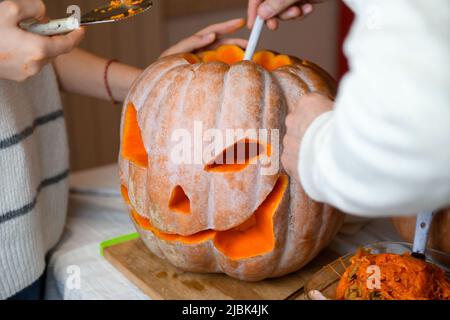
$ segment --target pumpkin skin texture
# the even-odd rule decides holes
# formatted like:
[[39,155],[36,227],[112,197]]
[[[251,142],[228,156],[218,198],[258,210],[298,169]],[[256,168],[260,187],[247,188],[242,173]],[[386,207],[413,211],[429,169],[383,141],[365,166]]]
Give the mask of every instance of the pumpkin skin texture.
[[[450,209],[446,209],[439,212],[435,214],[431,227],[429,237],[428,245],[432,248],[449,253],[450,253]],[[392,218],[393,225],[394,225],[397,231],[405,240],[409,242],[413,242],[415,231],[416,219],[415,215],[411,217],[398,217]]]
[[[175,129],[183,129],[195,136],[194,121],[201,121],[204,130],[217,129],[223,132],[228,129],[263,129],[279,131],[279,148],[271,145],[270,132],[267,141],[252,141],[250,137],[233,142],[259,145],[258,152],[270,155],[270,159],[279,159],[288,102],[292,105],[303,95],[310,92],[317,92],[333,97],[336,92],[336,83],[326,72],[314,64],[295,58],[266,51],[257,53],[253,62],[243,61],[243,50],[234,46],[223,46],[216,50],[192,54],[180,54],[162,58],[147,68],[134,84],[125,102],[121,127],[121,147],[119,163],[123,197],[129,206],[131,218],[146,245],[156,255],[167,260],[180,269],[193,272],[221,272],[242,280],[255,281],[284,275],[299,269],[311,260],[331,241],[343,223],[343,214],[326,205],[312,201],[297,182],[290,180],[280,164],[278,170],[268,175],[263,173],[263,164],[245,159],[244,164],[218,165],[214,162],[235,144],[225,145],[222,153],[215,154],[206,162],[190,164],[173,164],[169,158],[175,144],[170,138]],[[208,142],[203,142],[203,148],[207,148]]]

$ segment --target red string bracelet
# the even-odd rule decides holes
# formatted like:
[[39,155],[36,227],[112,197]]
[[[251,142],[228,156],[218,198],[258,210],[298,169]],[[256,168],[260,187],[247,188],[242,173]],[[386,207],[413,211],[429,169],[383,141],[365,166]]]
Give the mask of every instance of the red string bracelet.
[[116,59],[112,59],[108,61],[107,61],[104,72],[104,82],[107,93],[111,101],[114,105],[118,104],[118,102],[114,99],[111,88],[110,87],[108,79],[108,70],[112,63],[117,62],[117,60]]

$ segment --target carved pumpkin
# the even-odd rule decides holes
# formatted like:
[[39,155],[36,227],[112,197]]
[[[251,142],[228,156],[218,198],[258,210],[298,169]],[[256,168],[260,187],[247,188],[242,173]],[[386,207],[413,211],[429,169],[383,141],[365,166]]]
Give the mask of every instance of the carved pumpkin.
[[[429,246],[435,249],[449,253],[450,253],[450,209],[446,209],[439,212],[434,216],[430,231],[429,240]],[[392,218],[392,221],[398,233],[406,240],[410,242],[413,242],[415,232],[416,216],[410,217],[400,217]]]
[[[122,123],[121,149],[119,161],[123,196],[130,208],[131,217],[144,242],[153,253],[184,270],[195,272],[221,272],[240,279],[254,281],[283,275],[298,270],[316,256],[333,238],[343,221],[343,215],[330,207],[310,200],[299,184],[289,179],[281,166],[269,174],[263,174],[264,164],[253,160],[270,155],[270,161],[279,161],[281,143],[285,129],[284,122],[287,112],[286,101],[295,101],[308,92],[319,92],[331,96],[335,95],[336,85],[331,76],[314,64],[295,58],[266,51],[257,53],[253,62],[243,61],[243,50],[235,46],[222,46],[218,50],[192,54],[181,54],[162,58],[146,69],[133,86],[125,102]],[[223,132],[229,129],[263,129],[280,131],[278,139],[258,140],[244,135],[200,163],[173,164],[170,157],[175,145],[171,136],[175,130],[181,130],[195,136],[195,121],[201,122],[203,129],[216,129]],[[234,162],[222,161],[240,147],[246,150],[244,158]],[[201,147],[208,147],[204,140]],[[258,150],[250,155],[250,149]]]

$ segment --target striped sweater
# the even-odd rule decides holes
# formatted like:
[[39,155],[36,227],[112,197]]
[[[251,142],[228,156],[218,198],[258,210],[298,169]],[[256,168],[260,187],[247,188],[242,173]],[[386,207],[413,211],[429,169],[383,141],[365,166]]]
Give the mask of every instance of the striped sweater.
[[4,299],[27,287],[41,276],[45,267],[45,255],[58,241],[62,233],[66,216],[68,192],[67,182],[68,170],[68,147],[62,108],[56,79],[52,66],[48,64],[38,75],[22,83],[4,80],[0,80],[0,299]]

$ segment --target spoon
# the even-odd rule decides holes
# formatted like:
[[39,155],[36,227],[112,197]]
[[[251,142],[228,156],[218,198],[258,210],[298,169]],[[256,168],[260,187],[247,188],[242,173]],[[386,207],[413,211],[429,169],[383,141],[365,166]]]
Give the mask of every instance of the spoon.
[[108,4],[94,9],[82,16],[81,19],[73,16],[67,18],[52,20],[46,23],[31,22],[24,22],[19,25],[26,30],[36,34],[48,36],[68,33],[82,26],[95,24],[115,22],[118,21],[133,17],[150,9],[153,5],[151,0],[124,0],[120,1],[112,1]]
[[417,258],[425,260],[425,253],[427,245],[430,228],[434,214],[434,212],[424,212],[419,214],[418,215],[416,221],[416,226],[413,247],[413,251],[411,255]]

